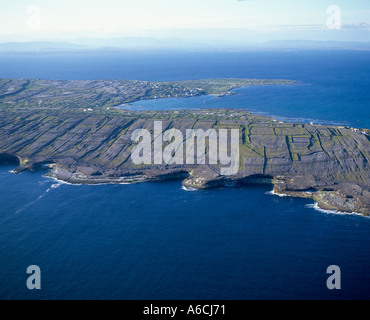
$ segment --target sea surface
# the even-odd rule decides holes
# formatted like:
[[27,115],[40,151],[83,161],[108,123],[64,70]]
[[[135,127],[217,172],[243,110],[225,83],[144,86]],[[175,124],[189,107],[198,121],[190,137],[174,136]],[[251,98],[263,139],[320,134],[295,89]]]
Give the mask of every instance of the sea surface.
[[[252,186],[244,188],[221,188],[198,191],[182,190],[181,181],[129,185],[73,186],[42,177],[47,171],[12,173],[14,165],[2,164],[0,170],[0,299],[370,299],[370,218],[317,210],[311,200],[271,195],[272,186]],[[240,108],[285,119],[370,127],[370,53],[345,51],[296,52],[109,54],[29,55],[0,56],[0,77],[62,79],[133,79],[154,81],[211,78],[277,78],[299,80],[302,86],[251,87],[236,89],[238,95],[216,100],[214,96],[139,102],[127,107],[135,109],[169,109],[225,107]],[[42,290],[28,291],[26,270],[29,265],[39,265],[42,273]],[[342,290],[327,290],[327,267],[338,264],[342,272]]]

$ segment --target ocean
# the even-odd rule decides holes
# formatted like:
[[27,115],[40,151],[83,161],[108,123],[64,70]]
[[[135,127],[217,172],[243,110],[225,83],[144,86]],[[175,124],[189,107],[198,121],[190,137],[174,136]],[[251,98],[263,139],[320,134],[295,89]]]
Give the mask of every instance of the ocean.
[[[220,188],[197,191],[182,190],[181,181],[127,185],[73,186],[42,177],[46,171],[26,172],[16,175],[11,172],[14,166],[3,164],[0,168],[0,299],[370,299],[370,250],[367,245],[370,240],[370,218],[316,210],[311,200],[271,195],[272,186],[253,186],[242,188]],[[300,51],[295,52],[229,53],[190,53],[102,54],[0,55],[0,77],[62,79],[129,79],[161,81],[213,78],[277,78],[297,80],[302,84],[297,86],[252,87],[237,89],[238,95],[222,98],[204,97],[136,102],[129,109],[239,108],[288,120],[343,124],[370,129],[370,53],[346,51]],[[28,291],[26,270],[29,265],[39,265],[42,273],[42,290]],[[326,269],[331,265],[340,266],[342,274],[342,290],[328,290]]]

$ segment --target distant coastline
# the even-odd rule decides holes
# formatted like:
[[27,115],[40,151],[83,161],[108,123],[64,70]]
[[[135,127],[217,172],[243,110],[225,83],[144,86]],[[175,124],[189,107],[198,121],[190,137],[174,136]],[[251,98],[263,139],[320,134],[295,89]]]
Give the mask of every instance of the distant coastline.
[[[212,94],[228,94],[232,89],[248,86],[296,85],[296,81],[290,80],[238,79],[234,78],[159,82],[131,80],[69,81],[18,79],[0,79],[0,161],[17,163],[16,174],[25,170],[35,170],[46,165],[51,168],[48,176],[73,184],[118,184],[183,179],[183,187],[199,189],[223,186],[239,186],[256,183],[273,184],[275,193],[313,199],[319,203],[322,209],[370,215],[370,173],[367,165],[370,161],[370,139],[369,130],[350,127],[285,122],[251,113],[241,109],[184,110],[140,111],[121,110],[115,106],[139,100],[178,97],[197,97]],[[179,128],[228,129],[236,128],[240,134],[240,165],[236,175],[228,177],[220,176],[217,165],[187,165],[181,164],[135,165],[130,159],[131,151],[134,146],[131,135],[135,129],[151,128],[157,120],[164,122],[167,129]]]

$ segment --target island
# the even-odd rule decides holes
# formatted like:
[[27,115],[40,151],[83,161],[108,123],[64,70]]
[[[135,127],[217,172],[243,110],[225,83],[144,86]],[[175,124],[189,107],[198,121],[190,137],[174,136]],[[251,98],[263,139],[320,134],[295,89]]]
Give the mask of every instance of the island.
[[[144,99],[152,99],[195,96],[209,94],[221,95],[233,94],[232,89],[250,85],[296,85],[300,83],[290,80],[227,79],[216,79],[168,82],[154,82],[119,80],[78,81],[34,80],[26,79],[0,79],[0,162],[15,163],[17,168],[13,171],[34,170],[47,166],[50,170],[48,176],[73,184],[132,183],[182,178],[184,187],[199,189],[216,187],[228,185],[238,187],[256,183],[271,184],[276,194],[315,199],[321,208],[370,216],[370,139],[369,130],[341,126],[284,122],[253,114],[247,111],[229,109],[161,111],[136,111],[120,109],[121,105]],[[131,138],[136,129],[146,128],[152,132],[153,121],[161,121],[166,128],[175,128],[185,133],[185,129],[238,129],[240,133],[240,162],[238,174],[230,176],[220,176],[219,166],[210,164],[134,165],[130,158],[134,144]]]

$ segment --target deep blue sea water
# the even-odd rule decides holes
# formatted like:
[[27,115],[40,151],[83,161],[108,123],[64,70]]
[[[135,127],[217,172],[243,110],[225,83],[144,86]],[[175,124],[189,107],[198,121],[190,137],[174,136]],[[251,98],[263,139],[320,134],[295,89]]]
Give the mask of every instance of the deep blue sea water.
[[[190,192],[181,189],[181,181],[127,185],[73,186],[59,183],[43,177],[44,172],[25,172],[19,175],[9,172],[14,166],[0,165],[0,299],[287,299],[370,299],[370,219],[354,215],[345,215],[321,212],[313,209],[311,200],[278,197],[270,194],[271,186],[253,186],[246,188],[223,188]],[[170,80],[223,77],[283,78],[301,80],[306,85],[295,87],[244,88],[237,90],[243,94],[214,101],[213,97],[141,102],[143,108],[174,108],[183,108],[184,101],[194,108],[203,100],[205,108],[218,104],[233,107],[241,107],[282,117],[308,119],[369,127],[370,55],[365,52],[303,52],[271,53],[210,53],[114,55],[110,54],[25,56],[0,56],[0,77],[14,77],[68,79],[115,79]],[[42,291],[29,291],[26,286],[26,270],[29,265],[39,265],[42,272]],[[342,271],[342,291],[329,291],[326,286],[328,265],[339,265]]]

